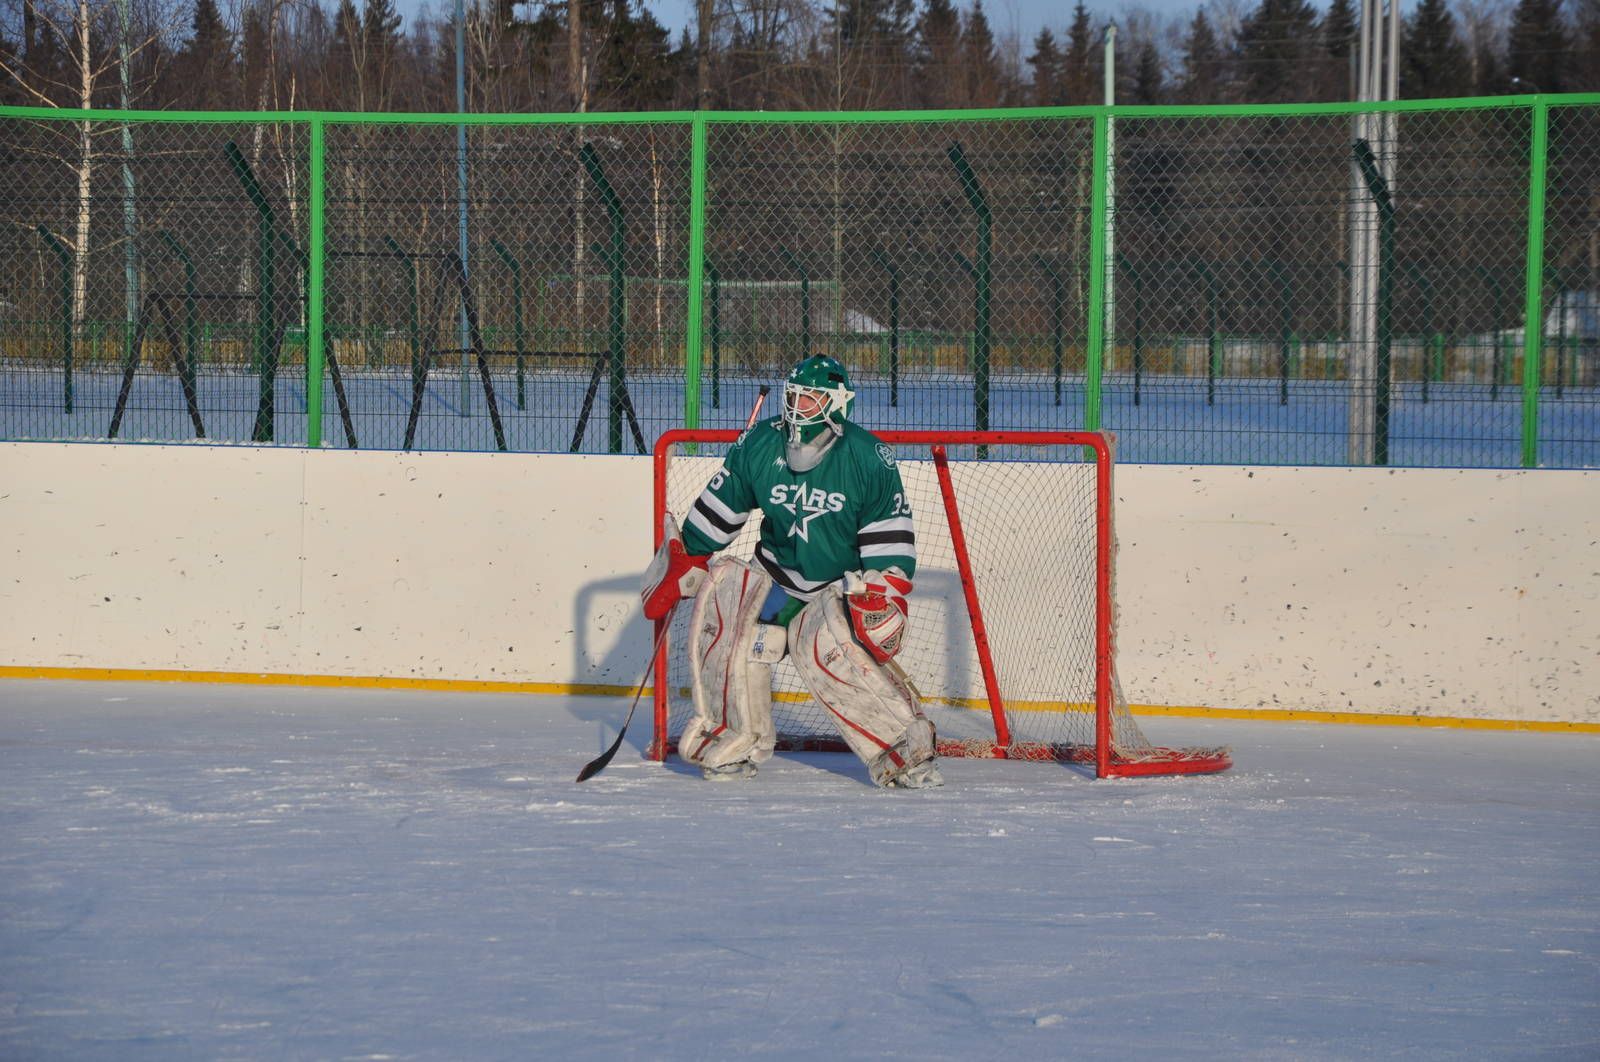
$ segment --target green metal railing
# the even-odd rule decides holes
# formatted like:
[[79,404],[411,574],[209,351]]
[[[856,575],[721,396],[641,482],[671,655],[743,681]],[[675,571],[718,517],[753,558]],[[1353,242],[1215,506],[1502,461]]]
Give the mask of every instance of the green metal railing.
[[[265,112],[199,113],[0,108],[0,212],[19,238],[0,251],[1,438],[105,437],[114,344],[169,345],[213,438],[324,445],[325,386],[333,384],[348,443],[408,447],[625,451],[668,426],[712,424],[804,350],[836,353],[857,375],[862,420],[879,427],[1080,427],[1113,429],[1136,460],[1349,464],[1346,437],[1366,432],[1373,464],[1600,465],[1600,206],[1600,95],[1249,107],[1103,107],[921,112],[419,115]],[[124,348],[126,438],[188,438],[162,357]],[[139,257],[150,308],[183,307],[181,330],[120,320],[127,238],[165,246],[171,255]],[[75,123],[93,123],[97,171],[137,174],[133,200],[106,175],[85,205],[71,184]],[[1392,116],[1382,136],[1354,137],[1356,115]],[[456,210],[465,203],[477,241],[459,248]],[[137,153],[121,155],[114,132],[140,124]],[[495,377],[516,394],[514,411],[495,402]],[[456,166],[471,168],[470,196],[459,200]],[[367,351],[358,367],[338,352],[356,341]]]

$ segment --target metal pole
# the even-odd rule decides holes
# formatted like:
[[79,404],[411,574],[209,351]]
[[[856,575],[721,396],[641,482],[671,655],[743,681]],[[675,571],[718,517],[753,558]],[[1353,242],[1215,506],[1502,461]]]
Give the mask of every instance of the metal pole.
[[[1526,284],[1524,296],[1522,427],[1522,463],[1525,468],[1538,467],[1539,398],[1544,322],[1542,293],[1544,285],[1544,237],[1546,202],[1548,129],[1548,104],[1540,100],[1533,104],[1529,180],[1529,210],[1526,259]],[[1557,303],[1564,317],[1565,304]],[[1558,345],[1557,360],[1564,355]]]
[[811,346],[811,318],[810,307],[809,274],[803,263],[786,247],[779,247],[780,253],[786,263],[799,275],[801,286],[802,341],[802,349],[798,360],[810,357],[812,353]]
[[74,385],[73,381],[74,359],[73,294],[73,259],[71,251],[42,224],[36,226],[36,230],[49,247],[57,254],[62,266],[61,283],[61,330],[63,377],[63,411],[70,415],[74,410]]
[[308,254],[308,313],[306,343],[307,446],[314,449],[322,446],[323,384],[325,362],[324,302],[326,245],[325,232],[325,127],[323,121],[314,118],[310,123],[309,154]]
[[1389,434],[1392,325],[1392,290],[1394,267],[1394,207],[1376,158],[1369,145],[1363,141],[1355,144],[1354,153],[1380,217],[1380,235],[1375,310],[1377,323],[1374,386],[1372,463],[1381,466],[1389,464]]
[[[468,243],[468,181],[466,128],[464,124],[457,126],[457,174],[458,248],[464,284],[470,285],[470,269]],[[460,416],[465,417],[469,415],[471,361],[469,353],[469,327],[465,295],[470,286],[464,288],[458,315],[458,346],[461,350],[460,399]],[[456,90],[456,107],[458,115],[465,112],[464,33],[463,0],[455,0]]]
[[[1105,317],[1101,371],[1115,363],[1116,316],[1115,287],[1116,244],[1115,237],[1116,211],[1115,118],[1108,113],[1106,120],[1106,178],[1104,312]],[[1108,108],[1115,105],[1115,49],[1116,25],[1113,21],[1106,27],[1104,42],[1104,103]]]
[[[684,361],[684,426],[693,428],[700,425],[702,403],[704,283],[707,273],[705,242],[707,184],[708,128],[702,109],[694,115],[691,128],[690,191],[690,213]],[[720,406],[720,347],[717,278],[716,270],[709,270],[712,287],[713,408]],[[709,23],[709,15],[702,23],[702,31]]]
[[880,249],[874,249],[872,253],[875,259],[888,275],[888,311],[889,315],[888,360],[890,379],[890,407],[898,407],[900,342],[899,313],[899,270],[893,261]]
[[1101,394],[1106,316],[1105,283],[1108,276],[1106,245],[1107,141],[1109,116],[1103,113],[1094,119],[1090,205],[1090,258],[1085,361],[1084,429],[1097,432],[1101,427]]
[[[1373,461],[1375,365],[1372,268],[1376,256],[1371,245],[1375,227],[1367,185],[1356,159],[1352,154],[1349,199],[1349,304],[1346,361],[1348,464],[1369,466]],[[1363,0],[1359,36],[1357,100],[1364,103],[1376,99],[1377,70],[1381,62],[1379,27],[1381,23],[1381,0]],[[1353,116],[1352,145],[1372,140],[1372,116],[1362,111]]]
[[[121,133],[123,155],[122,170],[124,197],[123,209],[125,290],[125,326],[124,343],[127,357],[133,357],[130,347],[140,308],[137,242],[137,216],[134,178],[130,163],[133,151],[133,139],[130,123],[122,122]],[[119,42],[120,92],[121,106],[124,111],[130,110],[130,81],[128,39],[128,0],[118,0],[120,25]]]
[[[974,418],[976,430],[988,431],[990,393],[992,238],[992,213],[986,196],[960,145],[952,144],[947,152],[964,193],[978,220],[975,279],[974,338],[973,361],[975,411]],[[978,447],[978,457],[983,458],[987,452],[985,447]]]

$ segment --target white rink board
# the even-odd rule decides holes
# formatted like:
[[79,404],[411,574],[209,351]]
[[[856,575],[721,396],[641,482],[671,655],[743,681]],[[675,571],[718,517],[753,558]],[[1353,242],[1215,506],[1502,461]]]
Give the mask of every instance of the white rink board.
[[[0,443],[0,667],[171,669],[279,674],[621,685],[637,682],[650,642],[634,596],[649,550],[650,460],[639,457],[368,452],[187,445]],[[1600,711],[1600,472],[1127,466],[1117,468],[1119,671],[1129,703],[1596,722]]]

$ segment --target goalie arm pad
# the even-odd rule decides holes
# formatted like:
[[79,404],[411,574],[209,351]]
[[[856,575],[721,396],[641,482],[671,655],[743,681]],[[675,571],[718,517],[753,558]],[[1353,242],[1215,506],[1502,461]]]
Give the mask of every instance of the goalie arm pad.
[[709,556],[689,555],[684,545],[675,519],[669,513],[664,520],[662,542],[644,575],[641,587],[641,597],[645,618],[654,621],[666,617],[680,599],[695,595],[705,579]]
[[899,568],[890,568],[887,572],[872,571],[847,573],[844,578],[844,592],[852,633],[856,639],[878,663],[886,662],[898,653],[902,645],[908,616],[907,596],[912,588],[912,581]]

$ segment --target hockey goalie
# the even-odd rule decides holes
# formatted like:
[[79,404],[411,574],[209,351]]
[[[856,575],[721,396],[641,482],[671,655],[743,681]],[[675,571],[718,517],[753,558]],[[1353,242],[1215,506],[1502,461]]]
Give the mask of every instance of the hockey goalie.
[[[683,599],[693,599],[688,646],[695,714],[679,740],[679,753],[710,779],[750,778],[775,749],[771,693],[772,667],[786,656],[879,787],[924,788],[941,785],[932,724],[922,713],[918,697],[893,659],[903,641],[916,562],[913,519],[892,449],[848,418],[854,396],[844,366],[828,356],[810,356],[788,373],[780,415],[755,423],[738,438],[678,529],[670,520],[640,590],[647,619],[663,619]],[[757,508],[764,516],[752,561],[714,555],[730,545]]]

